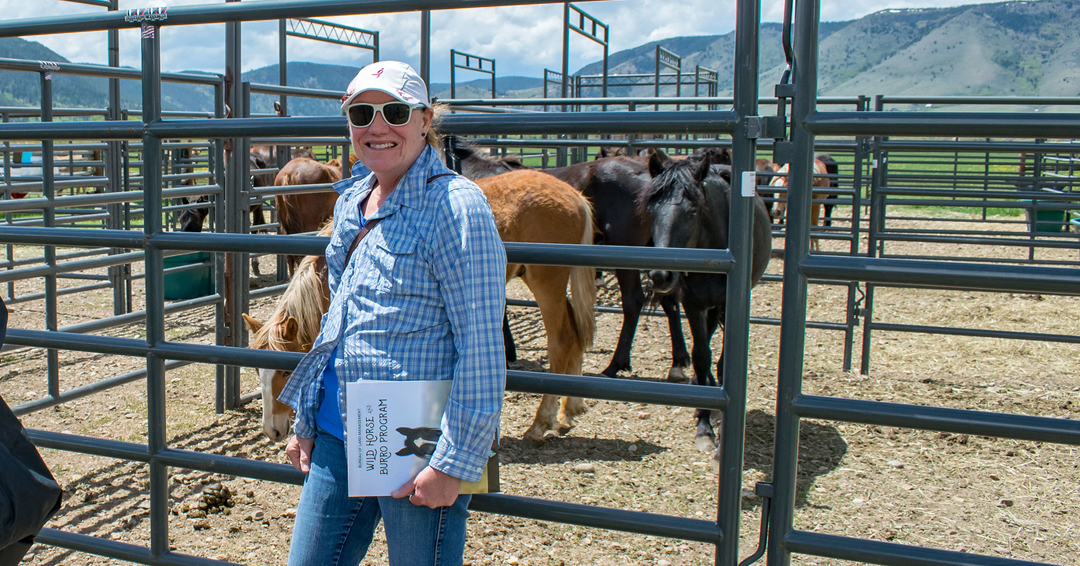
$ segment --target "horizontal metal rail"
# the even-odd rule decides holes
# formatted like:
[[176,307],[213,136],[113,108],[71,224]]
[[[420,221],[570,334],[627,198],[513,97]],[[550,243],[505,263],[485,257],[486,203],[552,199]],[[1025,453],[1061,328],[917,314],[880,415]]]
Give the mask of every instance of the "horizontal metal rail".
[[986,436],[1074,445],[1080,445],[1080,421],[1065,419],[950,408],[820,396],[800,395],[792,401],[792,408],[799,417],[864,424]]
[[891,566],[1046,566],[1042,563],[972,554],[964,552],[944,550],[805,531],[795,530],[785,535],[783,543],[789,552]]
[[1071,138],[1080,130],[1080,114],[1067,113],[1039,114],[1024,113],[892,112],[814,112],[806,118],[805,126],[815,135],[896,136],[915,136],[919,137],[936,136],[948,137],[961,136],[997,137]]
[[860,281],[877,284],[909,285],[948,289],[1075,295],[1080,287],[1080,270],[1054,267],[1000,265],[991,270],[982,265],[953,262],[937,262],[895,259],[883,259],[816,255],[810,254],[798,266],[807,277],[838,281]]

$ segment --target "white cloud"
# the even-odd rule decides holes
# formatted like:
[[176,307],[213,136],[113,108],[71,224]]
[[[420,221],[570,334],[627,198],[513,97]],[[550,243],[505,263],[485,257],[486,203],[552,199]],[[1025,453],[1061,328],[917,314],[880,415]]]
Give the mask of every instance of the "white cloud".
[[[518,75],[540,77],[544,68],[561,70],[563,4],[437,11],[432,13],[431,56],[432,79],[445,82],[449,75],[449,49],[495,59],[499,76]],[[720,34],[733,30],[735,22],[735,3],[712,0],[620,0],[601,2],[584,2],[575,5],[610,27],[610,53],[667,37]],[[170,72],[193,70],[221,73],[224,68],[224,24],[200,26],[165,27],[162,34],[162,70]],[[339,24],[379,31],[382,59],[402,59],[419,67],[420,16],[415,13],[322,18]],[[825,21],[851,20],[882,9],[955,6],[972,0],[821,0],[821,14]],[[242,65],[245,71],[278,63],[278,26],[276,21],[243,23]],[[288,59],[362,67],[372,56],[365,50],[297,38],[288,38]],[[31,37],[72,61],[103,64],[108,60],[104,32]],[[102,12],[102,8],[57,0],[0,0],[0,11],[6,20]],[[572,32],[569,64],[571,72],[601,57],[603,48]],[[121,65],[140,67],[140,43],[136,29],[121,32]],[[120,0],[120,9],[161,6],[220,5],[221,0]],[[783,0],[763,0],[761,21],[782,21]]]

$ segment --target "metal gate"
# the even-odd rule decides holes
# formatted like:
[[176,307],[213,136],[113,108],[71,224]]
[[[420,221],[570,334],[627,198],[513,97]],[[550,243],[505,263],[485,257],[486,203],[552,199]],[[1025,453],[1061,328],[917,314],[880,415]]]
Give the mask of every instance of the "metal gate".
[[[0,37],[113,29],[143,25],[143,122],[118,121],[50,123],[47,112],[41,124],[2,124],[0,134],[4,140],[141,140],[146,171],[142,189],[146,212],[144,230],[0,227],[0,242],[14,244],[85,246],[143,250],[146,268],[146,340],[135,340],[48,330],[11,329],[7,340],[14,344],[145,357],[150,431],[145,445],[34,430],[33,439],[42,446],[149,463],[151,536],[149,548],[55,530],[43,531],[40,542],[147,564],[216,564],[169,549],[167,479],[171,466],[298,484],[302,476],[290,467],[171,448],[166,444],[165,369],[167,361],[210,362],[233,368],[247,366],[292,369],[300,355],[248,350],[234,346],[198,346],[168,341],[164,334],[163,251],[181,250],[223,253],[241,270],[249,253],[318,254],[327,240],[310,237],[268,237],[243,234],[243,215],[249,199],[238,184],[224,185],[227,233],[190,235],[162,230],[162,140],[191,138],[232,140],[232,151],[242,151],[250,138],[278,136],[340,136],[345,129],[343,118],[245,118],[229,120],[165,119],[160,108],[160,36],[174,26],[264,19],[303,18],[351,14],[541,3],[524,1],[397,0],[392,6],[378,1],[310,0],[176,8],[167,13],[119,14],[8,22],[0,25]],[[770,499],[762,549],[770,565],[785,566],[796,553],[883,564],[1006,564],[1022,562],[795,530],[794,515],[800,420],[813,418],[1076,444],[1080,444],[1080,424],[1066,420],[802,395],[808,280],[992,290],[1078,294],[1080,275],[1076,269],[1024,266],[1008,267],[809,253],[812,161],[815,136],[937,135],[1070,137],[1080,130],[1078,115],[946,114],[819,112],[816,103],[818,3],[808,2],[795,13],[792,84],[778,92],[791,100],[790,138],[777,151],[791,155],[791,166],[774,460],[772,481],[759,490]],[[508,374],[509,390],[723,410],[716,520],[692,519],[498,494],[474,497],[474,510],[715,544],[717,564],[734,566],[748,549],[739,549],[750,304],[750,243],[752,198],[733,197],[730,250],[721,251],[636,249],[612,259],[608,249],[582,245],[567,249],[525,244],[507,245],[508,254],[517,262],[728,273],[729,292],[724,351],[724,389],[514,371]],[[627,113],[614,122],[606,112],[447,116],[446,133],[469,135],[729,134],[733,140],[733,196],[752,182],[758,139],[786,137],[783,123],[759,116],[757,56],[760,8],[756,1],[739,0],[735,57],[737,61],[733,110]],[[232,282],[223,290],[235,304],[244,304],[247,289]],[[46,210],[53,210],[51,166],[45,165]],[[245,160],[235,159],[227,175],[245,179]],[[238,88],[227,101],[244,116]],[[226,313],[231,328],[240,329],[238,312]],[[238,53],[226,56],[239,69]],[[225,393],[236,401],[238,390]]]

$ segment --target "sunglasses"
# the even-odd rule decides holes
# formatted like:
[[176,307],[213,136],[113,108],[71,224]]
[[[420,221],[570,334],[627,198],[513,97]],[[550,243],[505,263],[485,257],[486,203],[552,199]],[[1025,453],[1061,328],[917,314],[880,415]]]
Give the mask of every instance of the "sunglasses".
[[398,127],[406,125],[410,120],[414,109],[424,108],[423,104],[413,104],[396,101],[381,104],[357,103],[347,106],[345,112],[349,122],[355,128],[366,128],[372,124],[376,113],[381,113],[385,122],[389,125]]

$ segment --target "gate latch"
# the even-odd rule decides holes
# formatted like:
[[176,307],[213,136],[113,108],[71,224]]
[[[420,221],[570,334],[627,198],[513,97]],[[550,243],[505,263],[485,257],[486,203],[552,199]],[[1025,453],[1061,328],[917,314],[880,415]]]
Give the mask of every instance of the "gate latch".
[[784,117],[780,116],[746,116],[747,134],[748,139],[771,138],[784,138]]

